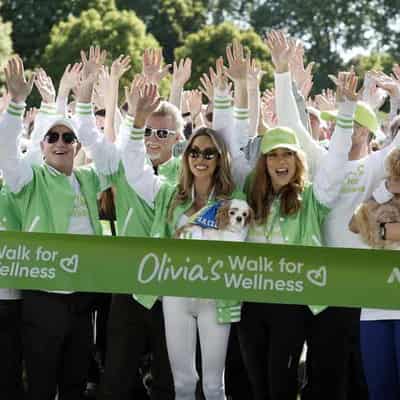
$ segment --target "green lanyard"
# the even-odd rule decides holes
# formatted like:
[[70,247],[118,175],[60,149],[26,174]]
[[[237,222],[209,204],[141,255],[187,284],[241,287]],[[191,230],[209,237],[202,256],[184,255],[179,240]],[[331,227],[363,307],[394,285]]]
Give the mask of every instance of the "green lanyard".
[[279,198],[277,198],[273,200],[273,201],[270,208],[270,212],[266,225],[265,232],[265,236],[268,242],[270,242],[271,241],[274,228],[277,222],[279,223]]

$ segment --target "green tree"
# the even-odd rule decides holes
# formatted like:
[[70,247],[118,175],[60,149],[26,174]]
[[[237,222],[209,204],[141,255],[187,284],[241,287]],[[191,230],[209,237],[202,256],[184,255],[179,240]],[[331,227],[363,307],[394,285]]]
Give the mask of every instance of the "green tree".
[[131,56],[133,68],[124,76],[122,85],[126,85],[135,72],[141,71],[141,63],[143,50],[148,47],[159,47],[157,42],[152,35],[147,34],[143,22],[131,11],[119,11],[115,8],[101,13],[95,9],[83,11],[79,17],[70,16],[67,21],[61,22],[53,27],[50,36],[50,42],[46,48],[42,60],[43,66],[57,82],[60,78],[67,64],[80,60],[80,49],[87,49],[92,45],[98,45],[108,51],[110,61],[122,54]]
[[216,26],[213,25],[207,26],[198,32],[190,35],[186,38],[184,45],[175,51],[176,58],[190,57],[193,61],[192,68],[192,76],[190,86],[193,88],[199,86],[199,79],[202,74],[208,71],[209,66],[214,66],[217,58],[225,55],[226,47],[235,38],[241,41],[243,45],[250,49],[252,56],[260,61],[263,69],[266,73],[262,81],[261,87],[264,89],[273,85],[273,72],[268,49],[264,44],[260,36],[251,29],[242,31],[237,28],[231,23],[226,22]]
[[392,55],[388,53],[384,52],[380,53],[376,52],[372,52],[369,56],[361,55],[352,58],[347,64],[348,67],[353,65],[358,76],[363,77],[367,71],[374,70],[379,70],[383,71],[387,74],[390,74],[395,61]]
[[24,60],[26,67],[31,68],[37,66],[39,60],[49,40],[49,36],[52,26],[59,21],[65,19],[70,15],[79,15],[82,8],[87,6],[90,0],[43,0],[39,1],[33,0],[3,0],[0,10],[1,14],[5,21],[10,21],[14,26],[12,37],[15,52],[21,55]]
[[244,22],[249,22],[250,18],[250,15],[254,8],[257,1],[253,0],[208,0],[208,10],[211,16],[213,24],[219,24],[227,20],[232,20]]
[[287,29],[290,34],[305,40],[309,61],[315,61],[317,74],[315,78],[315,87],[319,89],[328,85],[327,74],[336,72],[343,62],[340,57],[341,48],[349,49],[355,46],[370,46],[371,38],[381,44],[390,45],[388,38],[395,32],[392,23],[398,19],[400,15],[399,0],[359,0],[351,3],[346,0],[339,0],[328,2],[317,2],[313,0],[269,0],[264,2],[252,12],[251,23],[258,33],[263,33],[268,29]]
[[[12,45],[11,34],[12,30],[11,23],[7,22],[3,22],[2,18],[0,16],[0,67],[4,66],[4,64],[12,54]],[[4,82],[3,68],[0,68],[0,82]]]
[[117,0],[117,7],[134,10],[137,14],[145,23],[149,32],[154,35],[164,50],[164,56],[167,62],[170,63],[174,60],[174,50],[183,44],[187,35],[197,31],[204,25],[207,19],[207,9],[205,0],[154,0],[150,1],[146,0]]

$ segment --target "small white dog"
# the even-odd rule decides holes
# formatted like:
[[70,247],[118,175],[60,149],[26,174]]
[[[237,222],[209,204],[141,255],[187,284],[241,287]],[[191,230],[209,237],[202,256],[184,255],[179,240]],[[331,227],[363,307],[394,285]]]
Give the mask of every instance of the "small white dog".
[[204,214],[197,216],[194,221],[187,224],[182,227],[176,232],[176,236],[180,238],[187,239],[212,240],[225,241],[243,241],[246,239],[249,227],[254,219],[254,213],[246,201],[237,199],[222,201],[222,203],[215,214],[215,220],[207,218]]

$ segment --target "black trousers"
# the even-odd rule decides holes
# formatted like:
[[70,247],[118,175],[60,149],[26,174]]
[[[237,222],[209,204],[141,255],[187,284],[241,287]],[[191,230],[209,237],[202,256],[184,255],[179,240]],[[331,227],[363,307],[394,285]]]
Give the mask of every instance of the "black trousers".
[[113,295],[109,318],[108,328],[107,349],[104,374],[101,389],[100,400],[131,400],[134,395],[134,377],[138,370],[141,359],[148,349],[154,354],[151,369],[153,378],[151,396],[151,400],[175,400],[172,374],[167,351],[162,306],[158,300],[150,311],[133,299],[131,295]]
[[0,399],[15,400],[19,400],[23,399],[22,371],[22,354],[21,331],[21,300],[0,300],[0,353],[1,357],[0,362]]
[[28,400],[53,400],[58,390],[59,400],[82,400],[87,378],[92,334],[90,319],[90,308],[93,295],[85,293],[61,294],[49,293],[38,291],[23,291],[23,346],[27,377],[28,389]]
[[302,399],[311,400],[321,399],[328,400],[347,400],[349,359],[352,350],[355,322],[360,316],[360,310],[352,308],[330,307],[315,317],[307,306],[278,304],[266,304],[246,303],[242,312],[242,319],[239,327],[241,346],[256,400],[295,400],[297,395],[297,367],[305,339],[308,345],[307,364],[307,371],[308,381],[302,395]]
[[251,391],[251,387],[240,349],[238,334],[238,323],[232,323],[231,326],[226,362],[225,375],[225,389],[228,400],[252,400]]

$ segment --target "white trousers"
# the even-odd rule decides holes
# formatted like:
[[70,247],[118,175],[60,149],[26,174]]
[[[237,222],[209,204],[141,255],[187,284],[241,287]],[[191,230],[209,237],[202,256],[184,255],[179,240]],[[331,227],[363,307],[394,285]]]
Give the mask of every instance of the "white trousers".
[[168,353],[171,365],[175,388],[175,400],[195,400],[195,393],[198,376],[196,369],[196,353],[197,327],[199,331],[202,365],[203,390],[206,400],[225,400],[224,381],[224,372],[226,355],[230,330],[230,324],[218,324],[215,300],[169,297],[163,297],[163,306]]

